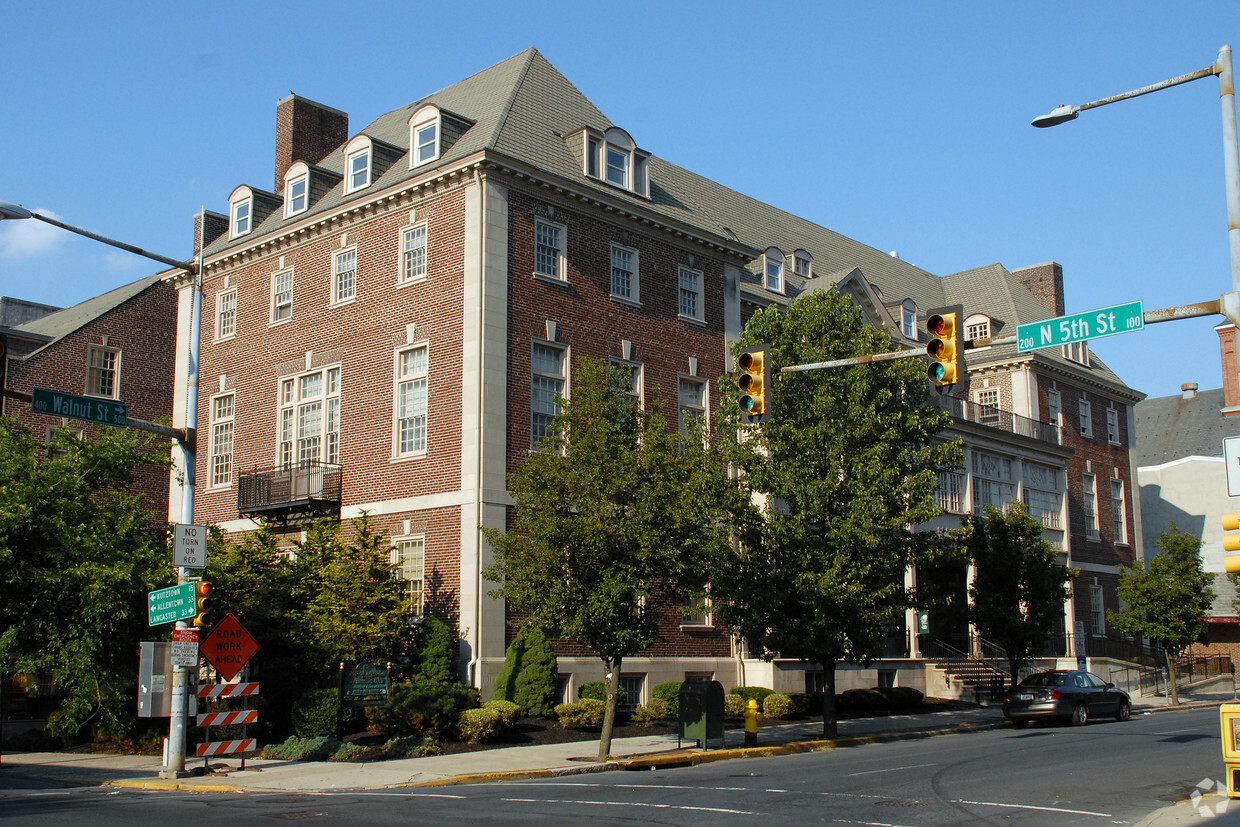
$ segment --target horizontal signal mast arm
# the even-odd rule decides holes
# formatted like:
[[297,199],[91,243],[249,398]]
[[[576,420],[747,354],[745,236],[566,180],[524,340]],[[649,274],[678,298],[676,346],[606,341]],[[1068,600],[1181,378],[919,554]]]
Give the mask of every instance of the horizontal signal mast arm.
[[878,353],[821,362],[781,367],[778,371],[782,373],[800,372],[828,368],[847,366],[914,357],[926,357],[925,349],[916,349]]

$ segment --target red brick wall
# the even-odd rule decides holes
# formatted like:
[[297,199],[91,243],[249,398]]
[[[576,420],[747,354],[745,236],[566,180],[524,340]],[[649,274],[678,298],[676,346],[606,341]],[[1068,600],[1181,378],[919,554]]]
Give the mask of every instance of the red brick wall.
[[1240,363],[1237,358],[1237,344],[1236,329],[1233,325],[1217,328],[1220,344],[1222,378],[1224,393],[1224,403],[1226,407],[1240,406]]

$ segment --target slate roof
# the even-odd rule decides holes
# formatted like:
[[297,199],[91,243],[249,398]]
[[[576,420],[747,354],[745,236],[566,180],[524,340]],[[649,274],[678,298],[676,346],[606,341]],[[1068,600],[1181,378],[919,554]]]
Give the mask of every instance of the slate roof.
[[59,310],[19,326],[15,330],[50,338],[49,344],[72,333],[162,281],[162,274],[154,274],[117,288],[64,309]]
[[1181,394],[1144,400],[1135,407],[1136,426],[1139,437],[1134,448],[1135,464],[1139,467],[1154,466],[1191,456],[1222,457],[1222,438],[1234,435],[1235,423],[1219,412],[1225,405],[1223,389],[1199,391],[1189,400]]

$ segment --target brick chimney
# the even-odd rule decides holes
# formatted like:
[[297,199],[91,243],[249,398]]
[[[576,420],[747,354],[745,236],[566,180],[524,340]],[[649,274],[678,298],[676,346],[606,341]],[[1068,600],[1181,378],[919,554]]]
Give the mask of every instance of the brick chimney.
[[219,213],[204,210],[194,216],[193,252],[195,256],[199,253],[200,239],[204,248],[209,246],[228,231],[228,217]]
[[1237,408],[1240,404],[1240,364],[1237,357],[1237,331],[1235,325],[1225,324],[1215,328],[1219,337],[1221,365],[1224,395],[1224,405],[1225,409]]
[[1053,261],[1014,270],[1011,273],[1055,316],[1065,315],[1064,302],[1063,273],[1061,265]]
[[277,103],[275,182],[273,193],[283,193],[285,174],[292,164],[301,161],[314,165],[348,140],[348,114],[294,94],[290,95]]

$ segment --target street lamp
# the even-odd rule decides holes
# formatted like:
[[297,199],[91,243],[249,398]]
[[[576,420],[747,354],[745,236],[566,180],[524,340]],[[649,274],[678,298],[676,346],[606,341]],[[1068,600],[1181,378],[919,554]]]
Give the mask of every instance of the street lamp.
[[[68,224],[5,201],[0,201],[0,219],[34,219],[181,270],[192,276],[190,340],[188,350],[185,432],[174,434],[180,448],[183,472],[181,522],[193,525],[196,463],[196,441],[202,286],[201,282],[202,216],[199,222],[200,235],[198,257],[193,260],[181,261],[154,253]],[[165,777],[182,777],[188,774],[185,769],[185,715],[187,691],[186,667],[174,666],[171,719],[166,764],[160,774]],[[188,568],[178,567],[178,583],[187,582],[191,576]],[[181,631],[191,628],[185,621],[177,621],[176,628]]]
[[1237,127],[1234,92],[1231,46],[1226,44],[1218,49],[1218,57],[1209,67],[1132,91],[1076,106],[1062,105],[1032,121],[1034,127],[1052,127],[1077,118],[1081,112],[1115,102],[1143,95],[1210,76],[1219,76],[1222,110],[1225,172],[1232,284],[1231,292],[1220,297],[1221,312],[1240,326],[1240,157],[1237,153]]

